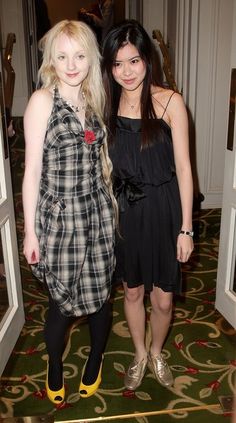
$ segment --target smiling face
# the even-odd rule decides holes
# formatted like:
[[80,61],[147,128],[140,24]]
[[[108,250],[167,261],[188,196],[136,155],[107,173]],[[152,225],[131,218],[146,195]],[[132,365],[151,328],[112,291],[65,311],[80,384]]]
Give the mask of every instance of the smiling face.
[[129,43],[119,49],[112,69],[112,73],[115,80],[119,85],[126,90],[130,91],[134,91],[141,87],[146,74],[146,64],[141,58],[137,49],[133,44]]
[[69,37],[65,34],[60,34],[55,43],[54,49],[53,60],[53,64],[56,73],[59,79],[61,84],[65,84],[74,87],[80,86],[88,74],[90,66],[88,56],[83,47],[78,41],[74,39]]

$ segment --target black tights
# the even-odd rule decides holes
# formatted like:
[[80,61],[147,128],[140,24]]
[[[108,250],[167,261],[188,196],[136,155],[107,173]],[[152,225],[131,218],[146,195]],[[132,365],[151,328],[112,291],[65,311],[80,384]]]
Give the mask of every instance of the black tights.
[[[44,330],[46,346],[49,358],[49,373],[48,377],[50,390],[59,390],[62,386],[63,381],[62,378],[62,356],[65,348],[66,340],[66,334],[69,328],[76,319],[73,317],[67,317],[62,314],[56,304],[49,294],[49,308]],[[103,353],[105,348],[110,326],[111,317],[110,308],[110,303],[106,302],[99,311],[88,316],[88,321],[89,327],[91,348],[89,358],[87,362],[83,377],[83,383],[87,385],[94,383],[97,377]]]
[[83,377],[83,384],[88,385],[94,383],[97,377],[101,362],[103,353],[105,349],[108,335],[110,328],[111,318],[111,314],[110,303],[106,302],[98,312],[88,315],[88,320],[90,336],[90,340],[91,348],[89,358],[87,362]]

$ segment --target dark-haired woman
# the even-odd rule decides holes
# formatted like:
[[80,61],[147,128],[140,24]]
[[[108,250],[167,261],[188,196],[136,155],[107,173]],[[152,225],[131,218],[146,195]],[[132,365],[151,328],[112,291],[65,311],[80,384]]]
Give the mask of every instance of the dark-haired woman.
[[[125,387],[133,391],[141,384],[147,365],[151,368],[158,382],[167,387],[173,385],[173,376],[166,360],[167,351],[162,349],[168,333],[172,316],[172,302],[174,293],[179,293],[181,289],[181,277],[180,264],[188,260],[193,249],[192,214],[192,203],[193,193],[191,168],[189,156],[188,124],[186,109],[181,95],[163,87],[157,79],[157,64],[155,47],[145,30],[137,21],[127,20],[112,28],[103,42],[103,77],[107,98],[107,124],[110,130],[109,150],[113,165],[114,183],[120,209],[120,237],[117,244],[116,253],[117,260],[116,277],[123,281],[125,297],[124,306],[127,321],[135,350],[134,358],[125,375]],[[152,340],[149,351],[145,348],[145,318],[144,293],[149,291],[152,309],[150,317]]]

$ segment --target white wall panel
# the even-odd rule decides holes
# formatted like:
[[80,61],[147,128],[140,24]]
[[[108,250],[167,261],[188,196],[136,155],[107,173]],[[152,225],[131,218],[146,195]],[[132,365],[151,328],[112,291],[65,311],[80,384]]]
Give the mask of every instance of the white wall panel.
[[165,1],[163,0],[143,0],[143,25],[149,34],[152,39],[152,31],[156,29],[159,29],[162,33],[163,34],[165,20],[164,19],[164,13]]
[[197,164],[200,188],[206,198],[202,207],[221,207],[222,203],[223,180],[224,170],[224,156],[227,133],[228,103],[228,92],[230,73],[229,73],[232,27],[232,21],[233,1],[229,0],[226,2],[222,0],[200,0],[198,41],[197,64],[196,102],[195,119]]

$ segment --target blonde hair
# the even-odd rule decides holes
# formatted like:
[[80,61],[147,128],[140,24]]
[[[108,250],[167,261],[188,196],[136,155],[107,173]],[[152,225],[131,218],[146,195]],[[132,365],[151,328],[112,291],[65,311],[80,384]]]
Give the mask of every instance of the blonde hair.
[[38,72],[38,82],[44,88],[53,88],[59,81],[53,63],[55,48],[55,44],[59,36],[63,34],[79,42],[88,58],[90,66],[88,74],[81,85],[81,89],[84,94],[88,108],[95,114],[106,134],[105,140],[101,150],[101,158],[103,178],[108,188],[113,204],[117,223],[118,215],[117,204],[113,194],[111,177],[112,169],[112,164],[108,155],[107,138],[107,134],[103,118],[104,114],[105,100],[105,92],[102,79],[100,63],[101,57],[97,41],[93,32],[85,22],[70,20],[62,20],[50,29],[39,42],[39,48],[42,52],[43,58],[41,66]]
[[105,93],[103,88],[100,64],[101,58],[96,38],[92,30],[84,22],[68,20],[61,21],[51,28],[39,42],[39,48],[43,54],[43,60],[38,73],[38,80],[41,84],[43,88],[51,88],[59,82],[53,63],[55,52],[55,43],[60,35],[64,34],[80,43],[88,58],[90,66],[88,74],[82,83],[81,88],[86,98],[86,102],[89,107],[96,115],[101,122],[103,122],[103,116],[105,101]]

